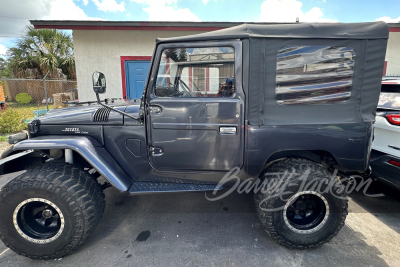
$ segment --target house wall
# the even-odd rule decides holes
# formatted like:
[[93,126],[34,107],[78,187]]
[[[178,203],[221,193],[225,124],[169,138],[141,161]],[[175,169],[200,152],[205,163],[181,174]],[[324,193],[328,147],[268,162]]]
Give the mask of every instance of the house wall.
[[[105,74],[107,81],[107,92],[103,97],[122,97],[122,81],[120,56],[151,56],[154,48],[155,40],[158,37],[167,37],[180,36],[201,33],[200,31],[136,31],[114,30],[73,30],[73,36],[74,40],[78,88],[80,101],[95,100],[95,96],[92,90],[92,82],[91,78],[94,71],[100,71]],[[386,75],[396,75],[400,76],[400,32],[390,32],[386,56],[387,66],[386,71]]]
[[73,30],[74,48],[76,63],[77,80],[79,96],[79,101],[95,100],[95,96],[92,90],[92,72],[99,71],[104,73],[106,77],[107,87],[107,92],[101,98],[122,97],[122,86],[121,65],[120,56],[151,56],[153,52],[156,37],[170,37],[188,35],[202,33],[199,31],[136,31],[114,30]]
[[390,32],[389,35],[388,45],[387,48],[385,61],[387,61],[387,65],[386,74],[388,76],[400,76],[400,32]]

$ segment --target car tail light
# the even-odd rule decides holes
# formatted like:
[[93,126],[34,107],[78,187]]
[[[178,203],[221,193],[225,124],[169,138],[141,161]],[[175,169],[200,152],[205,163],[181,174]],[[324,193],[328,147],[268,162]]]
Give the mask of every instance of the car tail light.
[[398,167],[400,167],[400,162],[393,160],[389,160],[388,163],[394,165]]
[[400,114],[389,114],[385,116],[387,117],[386,118],[390,124],[396,125],[400,125]]

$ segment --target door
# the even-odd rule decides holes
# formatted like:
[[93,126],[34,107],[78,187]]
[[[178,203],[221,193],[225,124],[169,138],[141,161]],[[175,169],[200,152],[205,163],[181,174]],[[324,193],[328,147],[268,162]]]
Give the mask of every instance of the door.
[[148,72],[149,71],[150,61],[126,61],[125,64],[126,75],[127,95],[127,99],[140,99],[142,96]]
[[237,166],[241,166],[243,162],[243,96],[241,84],[235,76],[235,48],[230,46],[183,48],[164,49],[159,57],[159,63],[157,76],[154,80],[152,92],[147,97],[147,112],[150,147],[150,160],[153,167],[158,170],[173,171],[225,171]]

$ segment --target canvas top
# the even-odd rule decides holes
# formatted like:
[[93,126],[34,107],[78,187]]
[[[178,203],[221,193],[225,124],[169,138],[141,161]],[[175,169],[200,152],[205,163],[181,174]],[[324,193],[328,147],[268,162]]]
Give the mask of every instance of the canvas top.
[[307,38],[330,39],[387,39],[389,30],[387,24],[383,22],[369,22],[365,23],[307,23],[285,24],[245,24],[225,29],[198,34],[179,37],[167,38],[158,38],[157,43],[173,42],[202,41],[228,39],[243,39],[252,37],[255,38]]
[[375,117],[379,96],[389,29],[388,25],[383,22],[369,22],[367,23],[307,23],[285,24],[245,24],[221,30],[194,35],[173,38],[157,39],[158,44],[179,43],[190,43],[203,41],[230,40],[237,39],[248,40],[243,47],[243,66],[237,65],[243,70],[243,89],[246,96],[247,106],[247,118],[250,124],[259,126],[278,125],[332,124],[372,122]]

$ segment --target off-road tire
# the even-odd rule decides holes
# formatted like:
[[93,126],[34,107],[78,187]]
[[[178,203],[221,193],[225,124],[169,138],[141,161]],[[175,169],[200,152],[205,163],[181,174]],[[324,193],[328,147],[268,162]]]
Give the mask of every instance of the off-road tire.
[[[340,183],[334,186],[330,191],[335,193],[336,197],[329,192],[321,194],[328,203],[330,212],[326,221],[320,229],[312,233],[300,234],[296,232],[287,225],[284,218],[285,214],[282,209],[272,210],[285,205],[285,201],[278,196],[271,197],[267,192],[260,190],[255,194],[255,199],[256,209],[264,229],[271,238],[281,245],[291,249],[304,249],[315,248],[329,241],[338,234],[339,230],[343,227],[348,211],[348,201],[345,195],[345,190],[340,190]],[[297,185],[288,185],[285,190],[292,192],[283,196],[286,201],[296,194],[301,186],[300,178],[308,168],[311,170],[306,183],[314,179],[319,181],[325,178],[329,180],[334,179],[327,169],[316,163],[308,160],[296,158],[285,158],[274,163],[268,167],[264,175],[265,179],[273,179],[270,177],[275,177],[275,173],[293,172],[297,173],[291,179],[295,184],[297,179]],[[323,184],[320,191],[324,191],[327,185]]]
[[[94,176],[85,171],[82,166],[63,163],[45,163],[44,165],[28,171],[18,176],[3,187],[0,192],[0,237],[4,244],[18,254],[34,259],[50,259],[59,258],[73,253],[88,238],[100,221],[105,207],[104,194],[100,185]],[[49,243],[43,244],[32,242],[19,234],[13,222],[13,213],[21,202],[34,198],[46,199],[56,205],[62,213],[65,221],[63,230],[57,238]]]

